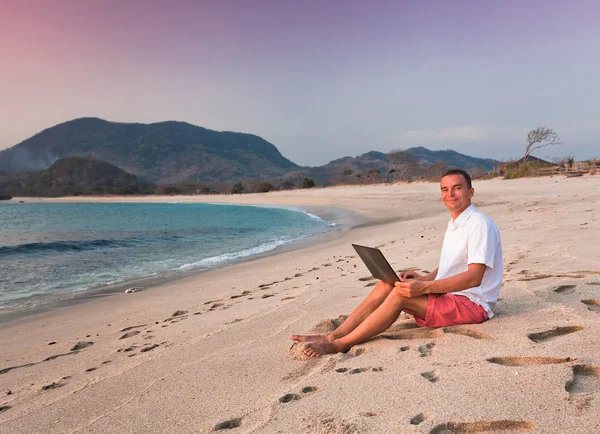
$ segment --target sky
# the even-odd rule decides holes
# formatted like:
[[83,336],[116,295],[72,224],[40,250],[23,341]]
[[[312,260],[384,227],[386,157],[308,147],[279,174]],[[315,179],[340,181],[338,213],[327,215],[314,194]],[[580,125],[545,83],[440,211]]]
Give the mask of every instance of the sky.
[[433,150],[451,149],[473,156],[504,160],[523,157],[528,131],[542,125],[554,129],[564,143],[533,152],[542,159],[572,155],[578,160],[600,156],[600,5],[596,0],[490,0],[338,1],[234,0],[197,1],[111,0],[0,0],[0,149],[11,147],[51,126],[79,117],[97,117],[111,121],[149,123],[175,119],[214,130],[253,133],[273,143],[283,155],[298,164],[316,166],[344,156],[354,156],[373,150],[384,152],[421,145]]

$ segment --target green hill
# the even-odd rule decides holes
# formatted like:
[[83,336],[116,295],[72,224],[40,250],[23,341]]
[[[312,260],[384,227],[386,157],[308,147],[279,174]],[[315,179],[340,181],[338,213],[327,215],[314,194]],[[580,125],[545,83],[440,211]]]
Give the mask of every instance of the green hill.
[[7,174],[0,176],[0,192],[14,196],[57,196],[83,194],[127,194],[150,193],[154,192],[156,185],[126,172],[111,164],[87,158],[75,157],[69,157],[54,162],[48,169],[40,171],[27,173]]
[[282,156],[274,145],[255,135],[232,132],[218,132],[181,122],[172,121],[149,124],[109,122],[98,118],[80,118],[51,127],[9,149],[0,152],[0,171],[15,173],[46,169],[56,160],[71,156],[85,156],[111,163],[133,174],[138,175],[159,183],[175,183],[199,181],[233,181],[245,178],[265,179],[279,176],[298,166]]

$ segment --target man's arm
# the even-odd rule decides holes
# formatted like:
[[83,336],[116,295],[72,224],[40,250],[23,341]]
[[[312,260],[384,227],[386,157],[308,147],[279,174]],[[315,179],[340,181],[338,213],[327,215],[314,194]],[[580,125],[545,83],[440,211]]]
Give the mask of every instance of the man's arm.
[[432,272],[426,275],[418,277],[417,279],[423,281],[431,281],[435,280],[436,277],[438,272],[439,267]]
[[[441,294],[445,293],[456,292],[475,287],[480,286],[482,281],[486,266],[485,264],[468,264],[468,271],[443,279],[430,281],[426,281],[422,279],[405,280],[400,282],[396,282],[395,286],[398,290],[400,294],[406,297],[412,298],[427,294]],[[437,269],[433,272],[437,274]],[[423,277],[427,277],[434,273],[428,275]]]

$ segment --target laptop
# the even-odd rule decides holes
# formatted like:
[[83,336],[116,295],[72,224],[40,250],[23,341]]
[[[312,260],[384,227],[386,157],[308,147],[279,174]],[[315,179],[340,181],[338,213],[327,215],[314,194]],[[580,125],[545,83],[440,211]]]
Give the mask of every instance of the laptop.
[[379,249],[353,244],[352,245],[371,273],[376,278],[392,285],[396,282],[400,280],[398,276],[382,253]]

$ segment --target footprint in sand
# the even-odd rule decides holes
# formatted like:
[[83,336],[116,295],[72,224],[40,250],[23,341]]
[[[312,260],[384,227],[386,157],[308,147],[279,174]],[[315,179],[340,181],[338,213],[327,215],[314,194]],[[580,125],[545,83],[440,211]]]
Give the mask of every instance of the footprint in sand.
[[600,300],[590,299],[580,301],[588,307],[588,310],[596,312],[600,312]]
[[160,344],[154,344],[147,347],[142,348],[140,351],[140,353],[147,352],[152,350],[160,346],[158,345]]
[[0,413],[1,413],[11,408],[11,406],[5,405],[1,406],[0,407]]
[[213,427],[213,431],[217,431],[225,429],[233,429],[237,428],[241,426],[242,418],[234,418],[236,419],[232,419],[219,423]]
[[434,343],[436,342],[430,342],[430,343],[423,345],[418,348],[418,351],[420,355],[420,357],[424,357],[431,356],[434,348],[436,344]]
[[131,331],[126,333],[119,338],[119,340],[129,338],[137,335],[141,332],[139,331]]
[[431,339],[439,337],[443,332],[439,329],[421,328],[415,325],[417,328],[411,328],[399,330],[395,329],[391,329],[383,334],[379,335],[378,339],[379,338],[391,340],[402,340],[425,339]]
[[182,316],[188,313],[188,311],[178,310],[171,315],[171,317],[177,317]]
[[314,392],[318,390],[318,387],[314,386],[308,386],[301,389],[301,393],[306,394],[306,393],[310,393]]
[[372,276],[367,276],[369,277],[363,277],[358,279],[358,281],[368,281],[375,280],[376,278]]
[[412,418],[411,417],[410,424],[413,425],[418,425],[428,419],[428,416],[423,413],[420,413]]
[[352,357],[357,357],[365,353],[367,350],[363,348],[358,348],[354,349],[354,348],[347,353],[347,354]]
[[364,348],[361,347],[357,348],[353,348],[348,351],[348,352],[340,354],[338,356],[340,361],[344,361],[353,358],[357,357],[367,352],[368,351]]
[[369,370],[371,368],[365,367],[361,367],[363,368],[355,368],[348,371],[349,374],[356,374],[365,372]]
[[576,326],[569,326],[567,327],[557,327],[553,329],[542,332],[528,334],[528,338],[533,341],[537,343],[544,342],[555,338],[561,336],[579,331],[584,330],[584,327]]
[[65,386],[63,385],[67,384],[60,381],[56,382],[54,382],[48,385],[43,386],[41,389],[43,391],[59,388]]
[[570,393],[569,401],[574,403],[576,412],[579,414],[588,409],[595,394],[600,388],[600,383],[599,379],[600,375],[600,367],[597,367],[589,365],[577,365],[573,367],[573,378],[566,383],[565,390]]
[[535,429],[535,424],[526,421],[508,420],[500,420],[496,421],[459,422],[450,422],[441,424],[434,427],[428,434],[450,434],[463,433],[467,434],[471,433],[494,432],[506,432],[510,431],[519,432],[527,432]]
[[93,368],[89,368],[84,371],[87,372],[92,372],[98,369],[95,367],[91,367]]
[[385,370],[385,368],[381,367],[368,367],[354,368],[352,369],[344,367],[345,368],[339,368],[335,370],[336,372],[341,373],[356,374],[363,373],[368,371],[377,372],[381,372]]
[[301,399],[301,396],[297,394],[289,393],[279,398],[279,401],[282,403],[288,403],[297,400]]
[[78,342],[76,345],[71,348],[71,351],[76,351],[84,349],[94,344],[94,342]]
[[507,357],[494,357],[486,359],[488,362],[505,366],[534,366],[539,365],[558,364],[567,363],[576,360],[569,357],[563,358],[544,357],[532,356],[509,356]]
[[555,288],[553,292],[563,294],[568,294],[573,293],[577,285],[560,285],[556,289]]
[[575,365],[573,368],[573,378],[566,383],[565,389],[571,396],[585,394],[591,394],[597,392],[600,387],[599,379],[600,375],[600,367],[597,367],[589,365]]
[[435,372],[436,371],[429,371],[421,373],[421,376],[425,378],[429,381],[433,383],[437,382],[439,379],[439,378]]
[[142,324],[140,325],[136,325],[127,327],[119,331],[122,332],[126,332],[134,329],[137,328],[145,327],[148,324]]
[[476,339],[492,339],[492,337],[484,333],[480,332],[461,326],[450,326],[443,328],[443,332],[446,333],[457,334],[467,336]]

